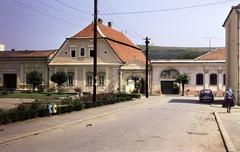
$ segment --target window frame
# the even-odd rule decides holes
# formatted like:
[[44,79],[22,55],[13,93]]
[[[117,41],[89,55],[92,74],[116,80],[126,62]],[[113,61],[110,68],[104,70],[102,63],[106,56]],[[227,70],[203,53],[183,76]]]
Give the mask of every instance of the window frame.
[[100,72],[98,75],[98,85],[103,86],[105,86],[106,82],[106,74],[104,72]]
[[[87,72],[86,75],[86,85],[89,86],[93,86],[93,73],[91,72]],[[91,79],[92,80],[89,79],[90,77]],[[91,80],[91,84],[90,82]]]
[[[70,46],[69,49],[70,54],[70,58],[76,58],[77,57],[76,53],[78,48],[76,47],[78,46]],[[74,50],[75,54],[74,52],[75,56],[73,57],[72,55]]]
[[[94,57],[94,48],[90,48],[88,49],[89,51],[89,57],[92,58]],[[91,56],[91,51],[93,51],[93,56]]]
[[[83,47],[82,47],[80,48],[79,49],[79,57],[87,57],[86,56],[86,51],[84,50],[87,50]],[[82,52],[82,48],[84,52],[84,55],[82,56],[81,52],[82,54]]]
[[223,86],[227,85],[226,84],[226,74],[223,74]]
[[[197,73],[196,76],[196,85],[201,86],[204,84],[204,75],[201,73]],[[202,76],[201,79],[202,80],[198,80],[199,77],[197,76]],[[199,81],[203,83],[198,83]]]
[[[209,85],[213,86],[217,86],[218,84],[218,75],[215,73],[213,73],[209,75]],[[212,76],[216,76],[216,80],[212,80]],[[213,83],[214,81],[215,83]],[[216,81],[217,82],[215,82],[215,81]]]

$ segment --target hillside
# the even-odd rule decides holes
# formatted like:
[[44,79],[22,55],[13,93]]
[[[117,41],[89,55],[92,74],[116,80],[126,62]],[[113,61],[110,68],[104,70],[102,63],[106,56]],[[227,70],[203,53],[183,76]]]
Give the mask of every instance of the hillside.
[[[209,52],[209,48],[207,47],[168,47],[154,46],[150,46],[149,51],[149,56],[150,60],[163,59],[193,59],[199,56],[208,52]],[[145,45],[137,45],[142,49],[140,50],[145,51]],[[212,48],[212,50],[214,49],[216,48]]]

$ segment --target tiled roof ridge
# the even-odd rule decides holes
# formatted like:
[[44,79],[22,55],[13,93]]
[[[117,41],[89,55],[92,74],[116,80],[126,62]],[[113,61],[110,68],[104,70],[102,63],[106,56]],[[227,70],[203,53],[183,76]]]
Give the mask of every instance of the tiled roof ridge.
[[13,49],[15,50],[6,50],[1,52],[49,52],[53,51],[53,52],[59,49],[54,49],[40,50],[17,50]]
[[201,58],[203,58],[208,55],[220,50],[225,49],[223,48],[217,48],[204,54],[195,58],[194,60],[201,60]]
[[[130,46],[134,47],[139,49],[130,39],[121,32],[113,28],[103,24],[104,23],[98,23],[97,26],[97,37],[100,38],[107,38],[116,42],[117,42]],[[91,23],[83,29],[77,33],[75,34],[71,37],[69,38],[93,38],[93,23]]]
[[139,47],[127,44],[113,39],[106,37],[105,39],[115,42],[120,44],[125,45],[129,47],[135,48],[136,49],[141,50]]
[[50,56],[56,52],[58,50],[56,49],[52,50],[16,50],[12,51],[14,50],[8,51],[0,51],[0,58],[22,58],[26,57],[29,58],[27,57],[36,58],[45,58]]

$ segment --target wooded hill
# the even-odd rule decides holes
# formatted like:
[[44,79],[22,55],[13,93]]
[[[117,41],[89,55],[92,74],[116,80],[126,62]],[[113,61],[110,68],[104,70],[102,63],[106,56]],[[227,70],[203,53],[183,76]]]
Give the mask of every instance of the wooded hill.
[[[149,56],[150,60],[165,59],[193,59],[199,56],[208,52],[209,52],[209,47],[170,47],[154,46],[150,46],[149,51]],[[145,45],[138,45],[144,53],[145,53]],[[211,48],[211,50],[214,50],[216,48]]]

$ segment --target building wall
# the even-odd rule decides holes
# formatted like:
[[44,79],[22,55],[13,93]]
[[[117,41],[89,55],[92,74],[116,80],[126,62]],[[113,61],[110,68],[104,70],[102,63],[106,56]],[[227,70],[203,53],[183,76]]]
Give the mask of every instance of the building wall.
[[[214,63],[208,64],[200,63],[202,64],[196,63],[170,63],[164,62],[166,63],[156,63],[152,64],[152,93],[155,94],[161,94],[161,81],[172,81],[176,80],[174,78],[170,79],[167,79],[161,78],[161,74],[163,70],[166,70],[173,69],[177,71],[181,74],[185,73],[189,75],[190,76],[190,80],[189,84],[185,85],[185,90],[189,90],[191,95],[197,95],[200,90],[206,88],[204,89],[209,89],[213,90],[216,94],[221,95],[223,94],[225,90],[225,86],[223,83],[223,76],[225,73],[225,69],[224,71],[225,66],[223,62],[218,64]],[[218,80],[217,85],[211,85],[209,84],[210,80],[210,74],[217,74]],[[198,74],[202,74],[204,75],[203,82],[204,80],[203,85],[196,85],[196,75]]]
[[[92,92],[92,85],[87,85],[86,79],[88,71],[89,72],[93,73],[93,66],[91,65],[83,65],[79,66],[69,65],[60,65],[54,66],[56,65],[50,65],[50,78],[52,74],[58,72],[63,72],[67,73],[72,72],[73,74],[73,85],[69,85],[69,83],[67,82],[63,84],[65,90],[64,91],[70,92],[74,92],[75,87],[76,88],[80,88],[85,92]],[[119,80],[118,72],[119,66],[115,66],[108,65],[104,66],[98,66],[97,71],[99,73],[105,73],[105,83],[106,84],[102,85],[97,84],[97,91],[98,93],[107,92],[117,91],[119,87],[119,83],[118,78]],[[56,84],[50,81],[50,88],[55,89],[56,89]]]
[[46,85],[47,83],[47,65],[45,61],[28,61],[32,59],[27,59],[23,60],[10,60],[0,61],[0,87],[3,87],[4,80],[3,79],[3,75],[6,74],[16,74],[17,78],[17,89],[29,89],[30,87],[30,85],[26,84],[26,77],[27,73],[28,73],[35,70],[41,73],[42,73],[43,79],[43,85]]
[[[93,43],[92,39],[84,38],[77,39],[67,39],[51,61],[49,65],[50,67],[50,76],[57,71],[61,71],[66,73],[70,72],[74,74],[73,78],[74,80],[73,85],[68,85],[68,83],[64,84],[66,89],[65,91],[69,91],[72,92],[77,87],[81,88],[84,92],[92,92],[93,85],[87,85],[87,73],[93,73],[93,57],[90,57],[90,50],[93,50]],[[98,66],[97,67],[97,76],[101,73],[105,73],[105,85],[97,85],[97,93],[106,92],[110,92],[119,90],[119,67],[123,64],[120,60],[110,47],[107,42],[103,39],[98,39],[97,62]],[[72,58],[70,47],[76,47],[76,57]],[[85,57],[80,57],[79,55],[81,47],[85,49]],[[54,88],[56,85],[50,81],[50,87]],[[97,77],[97,81],[99,81],[98,79]]]
[[238,24],[239,20],[238,19],[238,15],[235,9],[234,8],[231,12],[231,13],[225,24],[226,38],[226,74],[227,84],[227,88],[231,86],[233,89],[236,98],[237,96],[238,98],[239,82],[239,60],[239,56],[238,58],[239,52],[238,54],[239,49],[238,34],[239,34],[238,29],[239,31]]
[[[57,64],[71,63],[80,64],[92,64],[93,62],[93,57],[90,57],[90,50],[93,50],[93,44],[92,39],[85,39],[81,38],[83,39],[67,39],[54,57],[51,61],[50,65]],[[104,63],[121,64],[121,62],[114,52],[112,50],[104,39],[99,39],[98,42],[98,48],[97,53],[98,59],[97,57],[98,63]],[[71,57],[70,47],[76,47],[77,49],[75,58],[71,58],[70,55]],[[79,53],[81,48],[84,48],[86,56],[84,57],[79,57]]]

